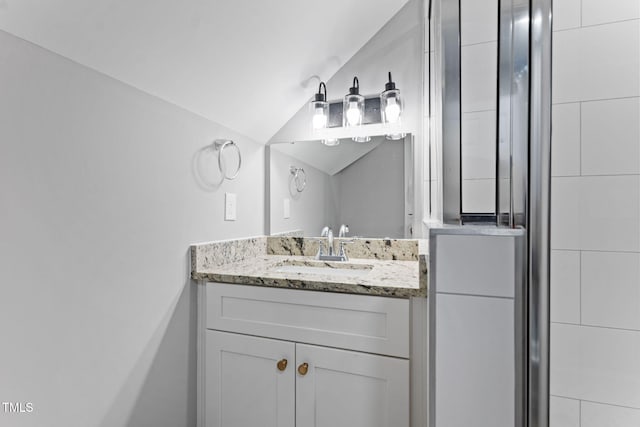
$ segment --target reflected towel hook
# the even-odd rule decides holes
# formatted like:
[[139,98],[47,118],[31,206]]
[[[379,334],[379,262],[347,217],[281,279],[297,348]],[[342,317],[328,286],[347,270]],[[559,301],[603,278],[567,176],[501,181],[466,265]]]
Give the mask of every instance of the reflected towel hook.
[[295,184],[296,189],[299,193],[303,192],[306,186],[306,174],[303,168],[292,166],[290,166],[290,172],[293,176],[293,180]]
[[[238,146],[234,141],[230,140],[220,139],[216,139],[214,142],[214,147],[218,152],[218,164],[220,171],[222,175],[221,184],[225,179],[232,180],[237,177],[241,167],[242,161],[241,154],[240,150]],[[230,176],[227,173],[226,164],[222,155],[223,151],[228,147],[235,147],[238,157],[238,163],[236,171]]]

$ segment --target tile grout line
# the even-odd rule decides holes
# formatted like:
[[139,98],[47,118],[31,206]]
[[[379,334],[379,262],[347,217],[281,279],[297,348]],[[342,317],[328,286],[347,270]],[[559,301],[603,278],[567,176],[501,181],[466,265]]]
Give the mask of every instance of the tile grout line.
[[580,15],[579,24],[580,24],[579,28],[582,28],[583,26],[583,0],[580,0]]
[[640,18],[629,18],[627,19],[623,19],[612,21],[602,22],[593,24],[585,25],[581,22],[579,26],[558,29],[554,29],[552,33],[559,33],[571,31],[575,31],[583,29],[589,29],[591,28],[625,23],[637,21],[640,21]]
[[581,427],[582,427],[582,400],[579,400],[579,409],[578,426]]
[[476,46],[483,45],[496,44],[496,46],[498,42],[497,38],[496,40],[491,40],[476,42],[468,43],[464,44],[462,43],[460,44],[460,48]]
[[627,332],[640,333],[640,330],[636,329],[622,328],[595,325],[585,324],[580,324],[565,322],[555,321],[550,322],[554,324],[569,326],[589,328],[596,329],[601,329],[617,331],[623,331]]
[[579,254],[579,321],[582,326],[582,251],[580,251]]
[[585,399],[581,399],[574,397],[567,396],[555,394],[550,393],[550,396],[563,399],[582,402],[614,407],[629,409],[638,410],[640,409],[640,407],[627,406],[623,405],[600,402],[592,400]]
[[583,178],[602,177],[606,178],[607,177],[636,177],[640,176],[640,173],[625,173],[613,174],[596,174],[574,175],[552,175],[552,178]]
[[621,100],[631,99],[635,99],[640,98],[640,94],[636,95],[624,96],[604,98],[599,98],[580,100],[567,101],[557,102],[552,102],[552,106],[558,105],[577,104],[585,103],[602,102]]
[[587,249],[565,248],[551,248],[552,251],[567,251],[576,252],[607,253],[612,253],[616,254],[620,253],[627,254],[640,254],[640,251],[628,250],[613,250],[591,249]]

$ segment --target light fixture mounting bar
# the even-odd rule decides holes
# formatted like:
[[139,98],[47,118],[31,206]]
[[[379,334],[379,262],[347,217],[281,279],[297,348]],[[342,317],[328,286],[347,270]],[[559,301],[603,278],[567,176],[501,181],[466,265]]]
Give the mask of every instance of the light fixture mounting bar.
[[[368,98],[365,97],[364,106],[364,114],[362,122],[363,125],[368,124],[377,124],[381,123],[380,99],[379,96],[373,96]],[[343,123],[343,104],[342,99],[338,101],[330,102],[329,107],[329,119],[327,124],[327,128],[331,128],[342,127]]]

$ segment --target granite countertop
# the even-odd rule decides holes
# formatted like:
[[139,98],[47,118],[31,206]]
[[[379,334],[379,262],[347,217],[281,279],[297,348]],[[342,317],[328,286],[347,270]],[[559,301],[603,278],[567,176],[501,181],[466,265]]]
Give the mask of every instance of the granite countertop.
[[419,252],[424,246],[418,240],[362,239],[351,239],[346,249],[349,260],[345,262],[320,261],[313,259],[318,247],[317,240],[286,236],[271,236],[196,244],[191,247],[192,257],[192,277],[197,280],[238,284],[356,294],[363,294],[404,298],[415,297],[425,297],[427,293],[427,255]]

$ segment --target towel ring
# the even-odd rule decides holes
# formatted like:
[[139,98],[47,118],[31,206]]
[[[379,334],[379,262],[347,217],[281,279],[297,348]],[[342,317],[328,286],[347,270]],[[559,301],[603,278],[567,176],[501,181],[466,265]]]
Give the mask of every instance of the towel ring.
[[[241,152],[238,146],[235,142],[231,140],[218,139],[214,141],[215,150],[218,150],[218,165],[220,170],[222,174],[222,178],[221,183],[226,179],[231,181],[237,177],[241,167],[242,161]],[[236,171],[230,176],[227,173],[226,164],[222,156],[223,151],[228,147],[235,147],[238,155],[238,163]]]
[[300,193],[304,191],[307,182],[306,178],[306,174],[303,168],[292,166],[290,166],[290,172],[293,176],[293,180],[295,184],[296,190]]

